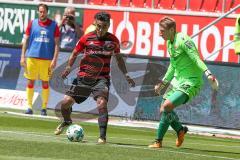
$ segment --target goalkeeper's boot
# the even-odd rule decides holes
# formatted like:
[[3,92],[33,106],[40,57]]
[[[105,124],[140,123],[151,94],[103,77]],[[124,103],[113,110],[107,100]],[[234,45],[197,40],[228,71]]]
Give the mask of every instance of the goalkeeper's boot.
[[30,108],[28,108],[25,113],[26,114],[32,115],[33,114],[33,110]]
[[106,142],[106,138],[101,138],[101,136],[98,140],[97,144],[105,144]]
[[188,129],[185,125],[178,133],[178,138],[176,140],[176,147],[180,147],[184,141],[184,137],[188,130]]
[[59,125],[56,129],[54,133],[56,135],[60,135],[64,130],[66,128],[73,123],[71,122],[73,121],[65,121],[60,124]]
[[154,143],[148,146],[150,148],[162,148],[162,141],[157,139],[153,142]]

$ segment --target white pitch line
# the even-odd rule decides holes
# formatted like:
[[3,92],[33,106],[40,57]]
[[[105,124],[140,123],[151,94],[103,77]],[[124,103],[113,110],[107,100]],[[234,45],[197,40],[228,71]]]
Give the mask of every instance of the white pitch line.
[[[209,144],[195,143],[187,142],[187,144],[189,144],[201,146],[209,146],[218,147],[233,148],[240,148],[240,144],[239,146],[229,146],[218,144],[220,145],[215,144],[217,145],[213,144]],[[108,137],[111,139],[119,139],[132,140],[137,141],[141,140],[142,141],[146,141],[146,142],[150,140],[142,139],[138,139],[130,138],[126,138],[112,137]],[[175,144],[175,142],[170,141],[166,140],[163,142],[171,143]],[[90,135],[89,137],[91,137]]]
[[151,150],[163,152],[168,152],[178,154],[190,155],[202,157],[215,158],[219,159],[232,160],[240,160],[240,159],[232,158],[228,157],[216,156],[207,155],[201,154],[193,153],[178,151],[173,151],[165,149],[153,149],[145,147],[132,146],[124,145],[112,144],[112,146],[114,146],[126,148],[142,149],[147,150]]
[[[191,144],[201,146],[210,146],[217,147],[232,148],[240,148],[240,146],[236,146],[230,145],[232,146],[217,144],[210,144],[194,143],[189,142],[186,144]],[[49,133],[43,133],[39,134],[36,132],[31,132],[17,131],[20,134],[24,134],[36,136],[43,136],[47,137],[60,138],[54,135],[51,136]],[[116,137],[107,137],[110,139],[121,139],[125,140],[140,141],[149,142],[149,140],[138,138],[139,139],[133,138],[128,138],[120,137],[122,138]],[[16,131],[4,131],[0,131],[1,134],[1,132],[4,133],[16,133]],[[171,141],[166,140],[163,142],[166,142],[171,144],[175,144],[175,143]],[[96,136],[88,136],[86,137],[90,137],[92,138]],[[63,133],[62,135],[64,135]]]
[[26,118],[27,117],[36,118],[47,119],[51,120],[50,119],[58,120],[60,118],[53,116],[49,116],[35,115],[34,114],[32,115],[27,114],[23,113],[13,112],[9,111],[5,111],[1,113],[7,114],[21,116]]
[[[107,145],[115,147],[130,148],[139,149],[148,150],[164,152],[168,152],[178,154],[190,155],[202,157],[215,158],[219,159],[232,160],[240,160],[240,159],[233,158],[220,156],[214,156],[201,154],[185,152],[181,151],[174,151],[166,149],[153,149],[145,147],[132,146],[128,145],[124,145],[112,144],[108,143]],[[42,135],[35,132],[30,132],[14,131],[0,131],[0,133],[6,133],[19,134],[23,134],[42,137],[48,138],[51,137],[51,138],[66,139],[58,136],[59,137],[53,136]],[[82,143],[85,145],[96,145],[93,143]],[[112,138],[117,138],[115,137],[109,137]],[[119,138],[117,139],[121,139],[123,138]],[[88,137],[90,137],[89,135]]]
[[[56,120],[59,118],[52,116],[48,116],[32,115],[28,115],[21,113],[14,112],[10,112],[6,111],[8,112],[3,112],[9,114],[22,116],[25,117],[38,118],[36,119],[41,118],[42,118],[46,120],[50,120],[54,119]],[[112,127],[117,127],[122,129],[126,129],[126,127],[127,127],[127,130],[142,132],[153,132],[149,130],[140,130],[139,127],[134,128],[130,127],[124,126],[122,126],[118,124],[116,125],[113,121],[112,124],[110,122],[110,125],[112,125]],[[211,144],[210,146],[212,146],[219,147],[217,146],[228,148],[240,148],[240,146],[233,146],[219,145],[215,145]],[[187,143],[190,144],[204,146],[209,146],[209,144],[195,143]],[[139,140],[146,141],[145,139],[139,139],[127,138],[123,138],[121,139],[137,140],[135,141]],[[94,121],[90,121],[86,123],[97,123],[97,120],[96,122]],[[119,139],[118,137],[117,137],[110,137],[108,138]],[[192,134],[189,135],[192,137],[198,137]],[[223,140],[219,139],[219,141],[226,141],[226,139]],[[173,143],[170,141],[166,141],[164,142]],[[204,139],[208,139],[203,136],[202,138]],[[228,142],[232,142],[234,141],[230,141]],[[35,132],[32,133],[35,134]]]
[[[240,139],[240,132],[236,130],[225,130],[213,128],[207,128],[196,126],[188,126],[189,128],[189,132],[187,132],[191,135],[197,135],[210,137],[214,136],[218,138],[219,138]],[[131,129],[128,130],[135,130],[134,128],[145,128],[156,129],[157,124],[155,124],[151,122],[137,122],[131,121],[133,122],[115,120],[111,118],[108,124],[112,126],[116,126],[129,127],[133,128]],[[59,117],[51,116],[30,115],[27,115],[23,113],[13,112],[9,111],[5,111],[2,113],[16,115],[24,117],[28,117],[41,119],[48,120],[52,119],[55,120],[59,119]],[[92,118],[94,119],[84,120],[83,121],[83,122],[92,123],[98,123],[97,120],[97,119]],[[147,130],[141,130],[141,132],[151,132],[153,131]]]
[[[50,116],[33,115],[28,115],[24,113],[13,112],[5,111],[2,113],[14,115],[21,116],[25,118],[29,117],[33,119],[40,120],[59,120],[59,118],[58,117]],[[109,121],[109,123],[107,123],[113,127],[119,127],[119,126],[123,128],[124,130],[125,128],[123,127],[127,127],[129,131],[130,130],[135,131],[147,132],[151,132],[152,131],[144,130],[140,130],[136,128],[143,128],[145,127],[133,126],[126,126],[126,125],[124,126],[120,124],[113,121]],[[93,120],[83,121],[85,123],[95,124],[98,123],[97,120],[91,119]],[[134,129],[135,128],[137,129]]]
[[[209,144],[197,143],[190,142],[186,143],[189,144],[201,146],[210,146],[217,147],[232,148],[240,148],[240,145],[234,145],[228,146],[230,145],[214,144]],[[146,139],[136,138],[130,138],[120,137],[122,138],[116,137],[107,137],[110,139],[121,139],[128,140],[139,141],[143,141],[148,142],[150,141]],[[171,144],[175,144],[176,143],[168,140],[163,141]],[[129,128],[127,130],[141,131],[143,130]],[[29,133],[35,134],[37,132],[26,132]],[[87,136],[90,137],[96,137],[94,136]],[[46,135],[49,135],[49,133],[46,133]],[[227,141],[230,142],[235,142],[233,141]],[[120,128],[121,128],[121,126],[117,127]],[[127,128],[123,128],[121,129],[125,129]],[[44,134],[43,132],[42,134]],[[195,137],[197,137],[196,135]],[[206,140],[208,140],[207,138]]]

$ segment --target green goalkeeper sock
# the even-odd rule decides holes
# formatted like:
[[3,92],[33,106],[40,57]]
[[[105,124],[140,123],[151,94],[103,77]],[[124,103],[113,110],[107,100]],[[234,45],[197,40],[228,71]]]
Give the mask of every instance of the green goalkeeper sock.
[[177,115],[173,110],[171,113],[171,119],[170,124],[173,129],[178,133],[183,127],[180,121],[179,120],[178,116]]
[[161,116],[160,122],[159,125],[157,132],[157,138],[155,139],[162,140],[164,136],[167,131],[170,124],[169,121],[168,117],[168,113],[164,111]]

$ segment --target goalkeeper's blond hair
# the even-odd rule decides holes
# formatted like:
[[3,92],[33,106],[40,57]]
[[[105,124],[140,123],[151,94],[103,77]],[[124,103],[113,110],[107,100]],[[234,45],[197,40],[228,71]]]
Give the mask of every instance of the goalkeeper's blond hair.
[[173,18],[166,16],[164,17],[159,21],[159,25],[167,29],[169,29],[173,27],[176,32],[176,22]]

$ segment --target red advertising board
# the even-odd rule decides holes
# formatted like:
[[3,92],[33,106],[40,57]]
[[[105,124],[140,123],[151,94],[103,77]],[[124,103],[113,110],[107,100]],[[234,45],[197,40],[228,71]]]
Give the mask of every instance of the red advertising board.
[[[170,16],[176,20],[177,24],[177,31],[186,33],[191,36],[192,35],[198,33],[200,29],[201,29],[217,18],[215,17],[196,16],[184,15],[167,15],[152,13],[126,12],[120,11],[108,11],[111,15],[111,25],[109,31],[115,34],[120,40],[122,42],[128,41],[133,44],[128,48],[122,49],[122,53],[129,54],[141,55],[146,56],[168,57],[164,40],[159,36],[159,27],[158,23],[160,19],[164,16]],[[208,61],[223,62],[237,62],[238,60],[237,55],[234,54],[233,43],[230,42],[233,40],[235,22],[235,18],[225,18],[220,21],[206,30],[201,33],[193,39],[199,49],[201,58]],[[89,10],[85,9],[84,12],[83,24],[85,28],[90,25],[93,21],[94,14],[99,10]],[[230,43],[232,43],[223,49],[220,48]]]

